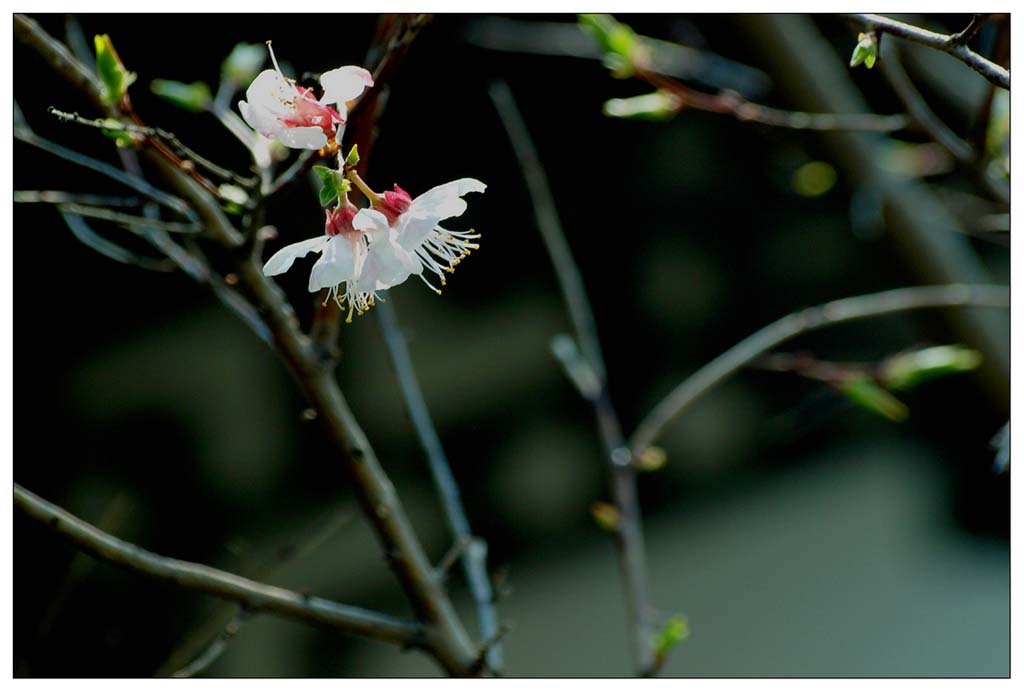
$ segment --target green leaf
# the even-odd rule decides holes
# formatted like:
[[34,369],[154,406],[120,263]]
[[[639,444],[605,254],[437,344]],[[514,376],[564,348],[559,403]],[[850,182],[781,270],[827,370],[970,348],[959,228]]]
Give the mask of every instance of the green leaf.
[[638,38],[632,28],[617,21],[611,14],[581,14],[578,19],[580,26],[594,37],[605,56],[605,62],[613,72],[614,76],[622,78],[631,76],[633,63],[637,56],[636,52],[639,46]]
[[94,36],[94,41],[96,53],[96,65],[97,73],[104,86],[103,100],[110,105],[118,105],[124,100],[128,87],[136,80],[136,74],[128,71],[121,61],[108,34]]
[[621,513],[619,509],[609,503],[603,502],[593,502],[590,509],[592,516],[600,528],[613,533],[617,531],[621,518]]
[[670,93],[660,90],[652,93],[628,98],[617,98],[606,101],[603,107],[603,113],[609,117],[628,119],[658,121],[666,120],[674,116],[678,112],[680,105],[679,100]]
[[153,93],[181,108],[193,112],[201,112],[209,109],[211,104],[211,94],[209,86],[205,82],[198,81],[187,84],[172,80],[156,79],[151,81],[150,88]]
[[358,145],[354,143],[344,162],[347,166],[354,167],[359,164],[360,158],[358,151]]
[[638,471],[646,473],[657,471],[664,467],[667,461],[667,454],[663,448],[656,446],[650,446],[638,455],[635,462],[635,466]]
[[837,385],[837,389],[852,402],[860,407],[884,417],[894,422],[901,422],[907,418],[909,412],[906,406],[887,391],[881,387],[867,374],[857,373],[851,375]]
[[855,67],[863,63],[869,70],[873,67],[876,61],[878,52],[878,39],[876,34],[872,32],[858,34],[858,43],[855,47],[850,62],[850,67]]
[[886,360],[881,366],[879,378],[883,385],[890,389],[901,390],[909,389],[923,382],[948,375],[975,370],[984,360],[980,352],[960,345],[946,345],[927,348],[911,352],[894,355]]
[[654,635],[653,647],[656,655],[659,659],[663,659],[672,648],[684,639],[688,637],[690,632],[687,618],[679,613],[669,618],[665,623],[660,631]]
[[341,194],[347,193],[350,188],[350,184],[344,178],[339,171],[321,165],[313,166],[313,170],[317,175],[321,184],[319,195],[321,205],[325,207],[329,205]]
[[239,43],[234,46],[231,52],[223,62],[221,68],[221,73],[223,77],[238,84],[247,84],[253,80],[260,71],[266,59],[267,53],[266,46],[258,44]]

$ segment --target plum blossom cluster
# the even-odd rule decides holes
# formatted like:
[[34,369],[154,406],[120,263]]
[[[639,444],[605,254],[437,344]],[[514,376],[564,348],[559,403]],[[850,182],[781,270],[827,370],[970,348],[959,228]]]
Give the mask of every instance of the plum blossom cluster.
[[[337,204],[325,211],[324,234],[283,247],[267,261],[262,271],[269,277],[289,271],[296,260],[314,252],[321,255],[311,268],[308,287],[311,293],[326,289],[325,305],[331,299],[348,312],[347,321],[373,306],[380,292],[399,285],[412,276],[418,276],[439,295],[441,290],[431,282],[430,274],[443,287],[447,275],[477,246],[478,233],[446,229],[439,223],[462,215],[467,210],[466,193],[484,191],[487,187],[477,179],[465,178],[434,187],[415,198],[395,184],[393,190],[376,193],[361,179],[351,162],[338,156]],[[284,75],[274,58],[274,69],[262,72],[251,84],[238,108],[249,125],[261,134],[291,148],[319,150],[322,156],[339,151],[349,104],[374,83],[371,75],[362,67],[346,66],[323,73],[319,79],[324,94],[319,98]],[[351,183],[357,186],[371,204],[362,210],[347,198]]]

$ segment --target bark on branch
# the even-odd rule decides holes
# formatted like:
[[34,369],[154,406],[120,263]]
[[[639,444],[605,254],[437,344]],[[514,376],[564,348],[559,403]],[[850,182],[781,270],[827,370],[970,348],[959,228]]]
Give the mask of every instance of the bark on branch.
[[418,623],[335,602],[258,582],[208,566],[176,559],[154,553],[109,534],[15,484],[14,489],[14,505],[28,516],[69,540],[81,549],[100,559],[148,577],[239,603],[250,611],[272,614],[307,623],[326,626],[346,634],[395,643],[404,646],[425,646],[425,631]]

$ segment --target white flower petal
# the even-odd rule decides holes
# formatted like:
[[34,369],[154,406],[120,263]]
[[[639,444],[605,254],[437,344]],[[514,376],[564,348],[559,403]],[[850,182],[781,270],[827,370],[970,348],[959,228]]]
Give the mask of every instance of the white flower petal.
[[314,265],[311,272],[308,287],[310,292],[314,292],[324,288],[336,286],[354,277],[356,266],[356,259],[351,241],[339,235],[330,238],[326,245],[322,256]]
[[482,192],[486,189],[486,185],[476,179],[464,178],[441,185],[433,188],[413,200],[407,213],[413,216],[423,217],[436,216],[439,221],[448,218],[461,215],[467,207],[466,202],[460,198],[470,192]]
[[422,270],[422,263],[416,255],[406,251],[392,242],[385,239],[372,244],[357,285],[357,291],[372,291],[388,289],[401,284],[413,274],[419,274]]
[[315,238],[288,245],[276,252],[264,265],[263,272],[266,276],[273,276],[286,272],[292,265],[296,259],[304,256],[313,251],[321,251],[328,240],[327,236],[320,236]]
[[260,73],[250,85],[246,92],[246,99],[253,108],[263,108],[277,115],[286,115],[294,109],[289,104],[293,103],[298,93],[294,85],[275,70],[269,69]]
[[376,240],[381,237],[387,238],[390,234],[391,229],[386,216],[379,211],[373,209],[365,208],[359,211],[353,219],[352,224],[354,229],[366,232],[372,240]]
[[[372,76],[366,69],[356,66],[347,66],[324,72],[319,80],[325,92],[321,99],[321,103],[340,105],[339,111],[343,111],[343,104],[360,96],[366,88],[373,86],[374,82]],[[342,118],[346,114],[342,112]]]
[[245,101],[241,101],[238,105],[243,118],[250,127],[265,137],[274,137],[284,126],[278,117],[265,108],[251,105]]
[[278,131],[273,137],[289,148],[318,150],[328,145],[328,139],[322,128],[315,126],[308,126],[304,127],[286,127]]
[[[438,215],[416,216],[410,216],[406,214],[402,215],[397,240],[401,247],[409,251],[413,251],[422,245],[437,225],[441,219]],[[463,200],[457,200],[464,205]]]

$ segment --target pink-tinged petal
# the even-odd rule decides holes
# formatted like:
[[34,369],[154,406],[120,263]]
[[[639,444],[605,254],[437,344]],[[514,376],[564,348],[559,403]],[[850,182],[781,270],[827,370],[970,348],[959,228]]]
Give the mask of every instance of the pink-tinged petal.
[[276,132],[274,138],[286,146],[292,148],[301,149],[318,150],[328,145],[328,138],[321,127],[314,126],[304,127],[286,127]]
[[339,104],[342,118],[346,115],[344,106],[345,102],[350,101],[360,96],[366,88],[372,87],[374,83],[372,76],[366,69],[356,66],[347,66],[324,72],[320,78],[320,82],[324,90],[321,102],[328,104]]
[[334,287],[352,278],[355,274],[356,260],[352,242],[341,236],[333,236],[327,243],[321,257],[314,265],[311,272],[308,287],[310,292],[314,292],[324,288]]
[[305,256],[312,251],[321,251],[328,240],[326,236],[320,236],[315,238],[288,245],[276,252],[264,265],[263,272],[265,276],[273,276],[286,272],[293,264],[296,259]]

